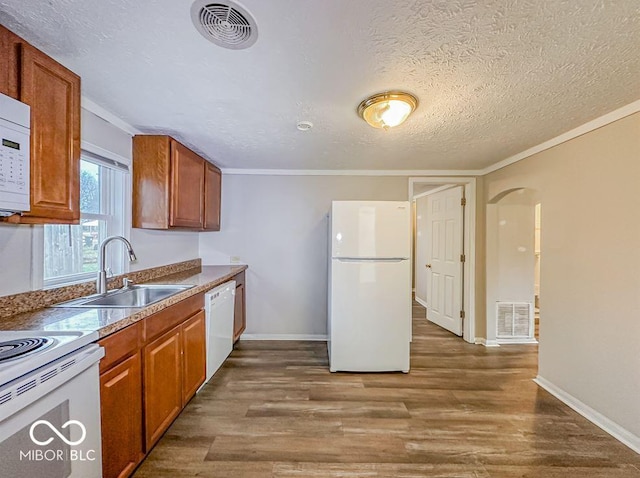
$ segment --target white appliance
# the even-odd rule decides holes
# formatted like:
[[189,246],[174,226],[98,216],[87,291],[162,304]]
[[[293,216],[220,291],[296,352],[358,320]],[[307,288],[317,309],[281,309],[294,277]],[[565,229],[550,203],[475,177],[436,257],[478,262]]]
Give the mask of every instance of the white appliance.
[[329,272],[328,339],[330,371],[378,372],[389,371],[408,372],[410,367],[411,315],[410,208],[409,202],[381,201],[333,201],[329,220],[330,224],[329,245],[330,249]]
[[236,281],[229,281],[213,289],[205,295],[206,327],[206,348],[207,352],[206,371],[206,377],[205,384],[210,380],[232,351],[233,345],[233,336],[235,301]]
[[102,474],[99,377],[98,363],[105,351],[94,342],[99,338],[97,332],[28,331],[14,332],[0,331],[0,476],[37,476],[41,478],[99,478]]
[[30,107],[23,103],[1,93],[0,95],[0,216],[9,216],[16,212],[30,211]]

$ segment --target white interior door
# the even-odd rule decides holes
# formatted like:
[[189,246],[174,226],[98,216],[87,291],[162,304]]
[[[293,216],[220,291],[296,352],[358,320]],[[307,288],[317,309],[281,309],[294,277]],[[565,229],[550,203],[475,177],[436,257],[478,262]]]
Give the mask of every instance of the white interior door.
[[463,250],[463,208],[462,204],[463,186],[457,186],[447,190],[429,195],[427,203],[429,248],[427,254],[429,262],[423,265],[427,271],[427,319],[459,336],[463,333],[461,313],[462,308],[463,268],[462,258]]

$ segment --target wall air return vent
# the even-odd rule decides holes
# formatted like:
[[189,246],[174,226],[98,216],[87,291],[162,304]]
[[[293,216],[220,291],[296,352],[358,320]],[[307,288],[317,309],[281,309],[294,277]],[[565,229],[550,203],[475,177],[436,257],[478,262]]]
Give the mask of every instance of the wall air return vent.
[[516,340],[519,341],[535,341],[534,332],[534,323],[533,304],[526,302],[496,302],[496,308],[497,326],[496,335],[499,342],[502,339],[506,341]]
[[258,30],[255,20],[245,9],[234,2],[226,1],[213,3],[209,0],[196,0],[191,8],[191,15],[193,23],[201,35],[218,46],[234,50],[247,48],[254,44],[257,39]]

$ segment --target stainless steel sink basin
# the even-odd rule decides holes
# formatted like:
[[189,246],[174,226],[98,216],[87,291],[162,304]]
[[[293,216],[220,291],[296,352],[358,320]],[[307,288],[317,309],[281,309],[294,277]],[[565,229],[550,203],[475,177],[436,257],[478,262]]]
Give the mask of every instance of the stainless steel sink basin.
[[51,307],[84,308],[141,308],[172,296],[178,293],[193,287],[193,285],[133,285],[126,288],[111,291],[106,294],[97,294],[57,304]]

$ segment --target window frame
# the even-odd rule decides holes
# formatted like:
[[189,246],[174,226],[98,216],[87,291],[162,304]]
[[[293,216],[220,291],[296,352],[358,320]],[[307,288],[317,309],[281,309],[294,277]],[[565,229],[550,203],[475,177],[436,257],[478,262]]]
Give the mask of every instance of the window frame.
[[[129,196],[131,176],[127,164],[102,156],[84,148],[84,143],[79,161],[85,161],[97,165],[101,168],[100,190],[103,211],[99,213],[80,213],[80,220],[105,220],[107,229],[106,237],[113,235],[121,235],[128,238],[130,229],[130,215],[127,208],[130,202]],[[85,272],[70,274],[49,278],[45,278],[44,263],[45,252],[44,233],[42,238],[41,279],[43,288],[52,288],[86,282],[96,279],[97,272]],[[117,274],[123,274],[129,272],[129,263],[125,257],[124,251],[120,248],[109,249],[106,265],[108,277]],[[81,227],[81,223],[73,226]]]

